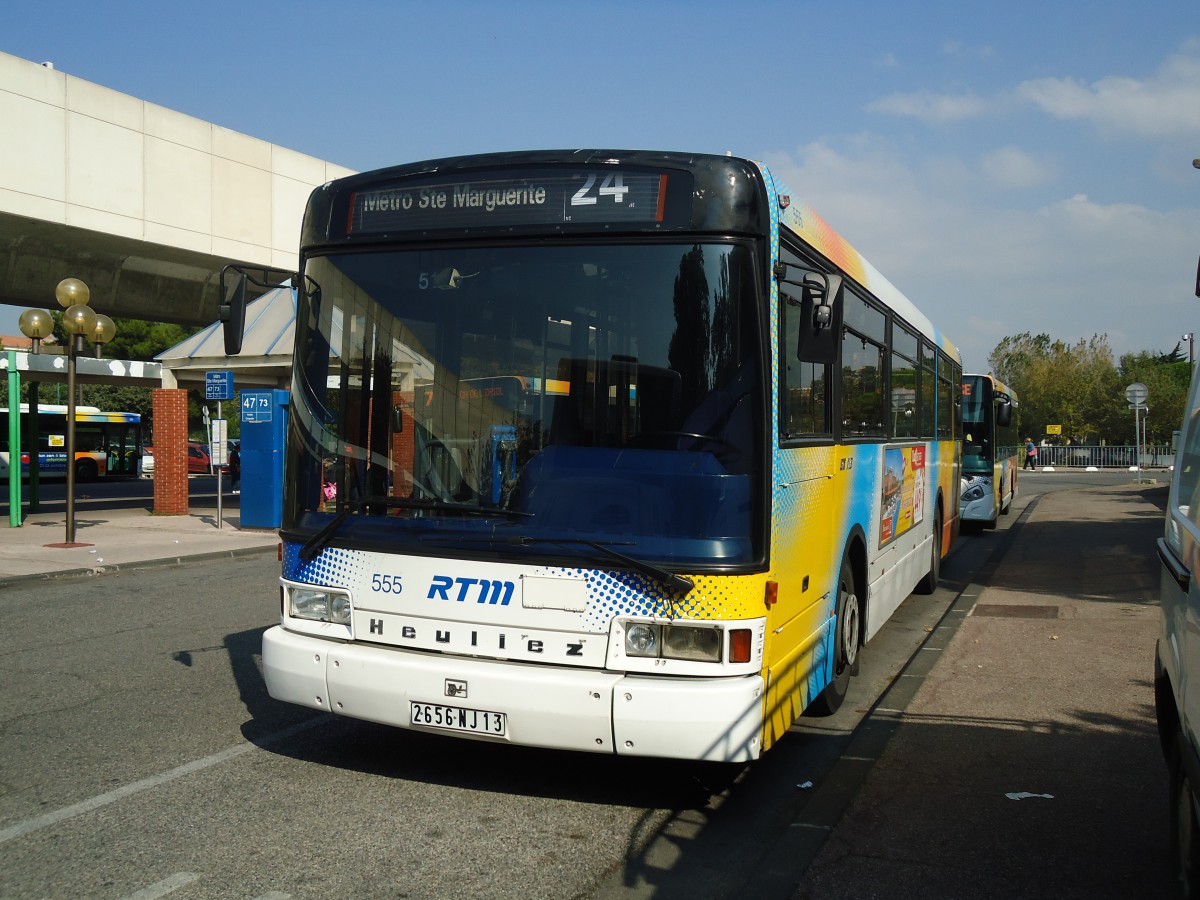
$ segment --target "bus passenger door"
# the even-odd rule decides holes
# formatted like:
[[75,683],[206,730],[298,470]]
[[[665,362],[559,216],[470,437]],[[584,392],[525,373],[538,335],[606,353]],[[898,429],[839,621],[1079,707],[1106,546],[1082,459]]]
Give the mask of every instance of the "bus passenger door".
[[794,721],[823,689],[832,669],[829,634],[842,548],[833,546],[842,529],[834,493],[842,483],[838,476],[839,457],[832,438],[831,379],[834,364],[824,359],[803,358],[801,336],[812,328],[812,303],[800,302],[781,289],[779,305],[780,336],[778,350],[783,362],[778,397],[778,441],[772,453],[771,576],[777,586],[776,602],[768,607],[766,661],[768,685],[764,720],[763,747],[764,751],[789,730]]

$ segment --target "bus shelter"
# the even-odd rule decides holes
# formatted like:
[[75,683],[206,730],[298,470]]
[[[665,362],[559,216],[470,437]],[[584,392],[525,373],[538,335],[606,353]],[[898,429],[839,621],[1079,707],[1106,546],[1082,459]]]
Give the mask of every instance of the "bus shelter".
[[[32,353],[24,351],[8,350],[0,355],[0,370],[6,375],[9,398],[20,397],[19,385],[22,378],[32,384],[29,420],[32,428],[37,429],[37,385],[43,383],[66,384],[68,380],[68,359],[66,354],[55,352]],[[153,362],[93,358],[77,355],[75,378],[77,384],[133,385],[156,388],[161,386],[161,365]],[[21,491],[20,464],[9,466],[10,524],[20,525]],[[36,508],[38,500],[38,454],[30,453],[30,508]],[[29,436],[30,446],[37,446],[37,431]],[[11,421],[20,422],[21,416],[11,416]],[[20,404],[10,404],[18,411]],[[17,431],[17,446],[21,440]],[[10,445],[14,442],[10,431]]]

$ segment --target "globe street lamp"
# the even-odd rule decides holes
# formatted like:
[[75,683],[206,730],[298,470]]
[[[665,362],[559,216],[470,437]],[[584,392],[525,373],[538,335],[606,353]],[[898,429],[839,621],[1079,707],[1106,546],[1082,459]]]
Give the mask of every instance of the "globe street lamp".
[[43,340],[51,335],[53,330],[53,319],[47,311],[36,309],[28,309],[21,313],[18,321],[20,329],[24,335],[32,340],[32,352],[36,354],[40,353],[40,345]]
[[[56,299],[63,309],[62,323],[68,337],[67,359],[68,381],[66,451],[66,535],[63,547],[82,546],[75,542],[74,494],[76,471],[75,457],[76,449],[76,378],[77,356],[85,350],[88,339],[97,344],[108,343],[115,335],[115,325],[109,317],[97,314],[89,308],[90,291],[86,283],[74,278],[68,278],[59,282],[55,290]],[[52,324],[49,314],[41,310],[27,310],[18,318],[22,333],[33,341],[33,353],[39,352],[40,342],[50,335]]]

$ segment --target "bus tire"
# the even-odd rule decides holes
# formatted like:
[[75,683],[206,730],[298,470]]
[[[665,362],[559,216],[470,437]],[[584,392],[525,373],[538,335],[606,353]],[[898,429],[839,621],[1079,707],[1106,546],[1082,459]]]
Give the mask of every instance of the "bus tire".
[[811,703],[809,709],[814,715],[822,716],[832,715],[840,708],[847,694],[851,676],[858,673],[862,623],[862,609],[852,566],[847,555],[843,560],[838,582],[837,614],[834,641],[834,660],[833,677],[822,692]]
[[916,593],[927,595],[934,593],[937,589],[940,573],[942,530],[941,518],[940,513],[935,516],[931,545],[930,561],[927,573],[923,576],[914,589]]
[[75,466],[75,480],[79,482],[89,482],[95,480],[98,475],[98,468],[94,460],[88,459],[81,459],[76,461]]

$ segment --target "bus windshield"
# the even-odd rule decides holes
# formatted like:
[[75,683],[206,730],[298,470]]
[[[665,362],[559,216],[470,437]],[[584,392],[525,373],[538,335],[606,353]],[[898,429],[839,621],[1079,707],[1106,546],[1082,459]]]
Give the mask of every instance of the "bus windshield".
[[963,377],[964,387],[962,398],[962,423],[964,442],[962,465],[964,474],[991,474],[994,460],[993,431],[993,398],[989,379],[968,375]]
[[474,246],[309,256],[305,265],[297,334],[285,528],[318,533],[337,515],[336,540],[421,554],[456,552],[480,557],[555,552],[568,560],[595,559],[597,545],[648,561],[697,569],[754,563],[765,554],[763,328],[756,318],[759,292],[752,242],[644,242]]

